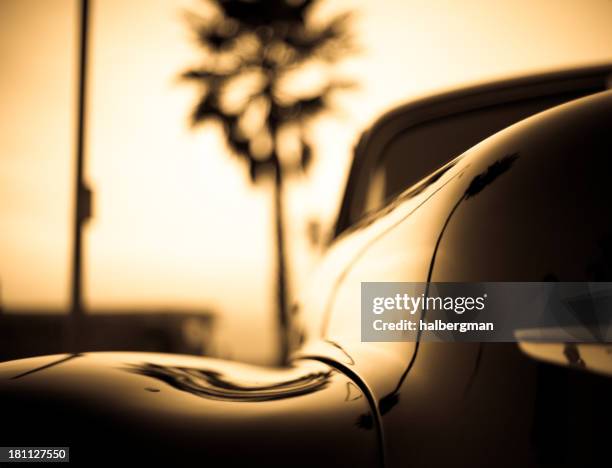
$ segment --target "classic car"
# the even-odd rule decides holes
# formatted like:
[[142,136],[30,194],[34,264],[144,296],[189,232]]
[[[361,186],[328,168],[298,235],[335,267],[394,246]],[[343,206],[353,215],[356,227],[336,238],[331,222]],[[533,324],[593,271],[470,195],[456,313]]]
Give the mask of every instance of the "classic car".
[[[0,364],[0,408],[3,446],[70,447],[70,462],[86,464],[130,461],[213,466],[253,465],[258,466],[580,466],[609,463],[612,376],[612,345],[604,343],[361,342],[360,328],[361,282],[608,281],[612,280],[612,92],[608,90],[612,64],[530,76],[470,87],[411,103],[388,112],[364,133],[357,146],[334,236],[321,265],[295,306],[291,329],[292,353],[288,367],[268,368],[202,357],[148,353],[97,352],[35,357]],[[479,190],[468,192],[477,180]]]

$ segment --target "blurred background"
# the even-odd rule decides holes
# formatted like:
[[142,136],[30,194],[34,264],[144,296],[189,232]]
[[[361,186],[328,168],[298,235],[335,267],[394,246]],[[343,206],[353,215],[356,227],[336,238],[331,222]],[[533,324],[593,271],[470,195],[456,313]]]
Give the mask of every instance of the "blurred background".
[[[186,11],[207,16],[206,2],[158,0],[89,0],[86,54],[86,88],[81,88],[82,2],[77,0],[0,0],[1,111],[0,116],[0,360],[67,350],[77,334],[86,349],[134,349],[205,354],[263,364],[279,362],[277,234],[275,230],[274,177],[254,178],[247,159],[253,156],[252,148],[242,155],[227,145],[222,125],[192,126],[194,107],[204,94],[201,87],[180,78],[187,70],[207,70],[208,63]],[[344,25],[356,46],[333,59],[333,76],[349,76],[356,85],[326,97],[326,110],[304,124],[311,160],[302,171],[285,171],[283,182],[283,228],[287,288],[285,300],[289,305],[323,254],[335,221],[353,149],[361,132],[384,111],[405,101],[444,89],[516,75],[612,60],[612,0],[487,2],[483,1],[321,0],[308,9],[308,20],[322,27],[347,11],[352,13]],[[82,228],[80,305],[75,315],[73,285],[76,162],[79,151],[79,121],[82,126],[83,183],[91,190],[91,211]],[[293,82],[294,89],[307,89],[320,80],[322,69],[306,65]],[[84,115],[79,114],[79,91],[84,89]],[[78,327],[67,319],[77,315]],[[295,7],[303,2],[286,0]]]

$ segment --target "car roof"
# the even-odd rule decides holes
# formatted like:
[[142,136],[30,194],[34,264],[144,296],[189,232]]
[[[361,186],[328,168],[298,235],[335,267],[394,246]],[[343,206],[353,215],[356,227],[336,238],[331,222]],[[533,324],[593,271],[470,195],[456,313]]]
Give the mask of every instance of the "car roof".
[[357,174],[363,169],[365,161],[376,160],[384,150],[387,144],[395,135],[412,127],[436,120],[488,107],[501,105],[529,99],[571,93],[591,94],[609,88],[612,82],[612,63],[596,65],[528,75],[465,87],[415,100],[393,108],[382,115],[362,134],[355,148],[353,160],[334,232],[334,239],[349,226],[349,209],[352,193],[355,189]]

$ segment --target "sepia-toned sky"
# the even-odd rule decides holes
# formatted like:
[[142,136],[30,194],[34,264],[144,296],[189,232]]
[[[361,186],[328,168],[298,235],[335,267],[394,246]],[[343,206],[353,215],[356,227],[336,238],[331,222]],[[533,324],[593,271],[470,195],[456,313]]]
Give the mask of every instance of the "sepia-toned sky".
[[[198,1],[142,0],[93,0],[88,102],[86,179],[94,191],[94,216],[85,233],[85,299],[89,310],[161,309],[212,311],[220,316],[220,347],[227,356],[265,363],[274,355],[272,234],[270,186],[250,186],[246,168],[228,154],[214,131],[191,131],[186,122],[197,91],[177,81],[177,74],[199,60],[182,15]],[[353,146],[361,130],[388,108],[422,94],[474,82],[573,65],[612,61],[612,0],[569,1],[478,1],[338,0],[322,5],[318,13],[323,17],[328,10],[355,10],[355,31],[363,51],[343,64],[341,68],[360,82],[360,87],[338,99],[335,117],[321,120],[314,129],[319,143],[314,169],[307,179],[291,181],[287,231],[291,237],[294,291],[304,281],[320,254],[306,241],[306,222],[317,219],[326,231],[332,226]],[[0,237],[0,296],[5,309],[25,308],[66,309],[68,302],[76,89],[77,0],[0,0],[0,57],[3,65],[0,75]]]

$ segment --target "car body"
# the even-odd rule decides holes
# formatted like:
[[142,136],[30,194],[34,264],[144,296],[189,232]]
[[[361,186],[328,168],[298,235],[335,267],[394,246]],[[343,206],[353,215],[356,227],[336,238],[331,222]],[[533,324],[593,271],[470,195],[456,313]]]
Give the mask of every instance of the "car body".
[[[321,265],[295,307],[292,322],[293,354],[288,368],[271,369],[205,358],[147,353],[89,353],[32,358],[0,364],[0,408],[4,428],[3,445],[70,446],[72,462],[113,461],[120,455],[125,459],[213,465],[241,463],[258,466],[529,466],[588,465],[606,457],[609,432],[595,423],[610,420],[609,345],[588,345],[570,350],[504,343],[361,342],[359,315],[361,281],[461,282],[478,281],[609,281],[612,277],[612,91],[606,91],[611,65],[504,81],[457,91],[401,107],[383,117],[360,139],[336,229],[336,236]],[[467,200],[469,185],[501,161],[506,169]],[[608,351],[608,358],[590,359],[589,346]]]

